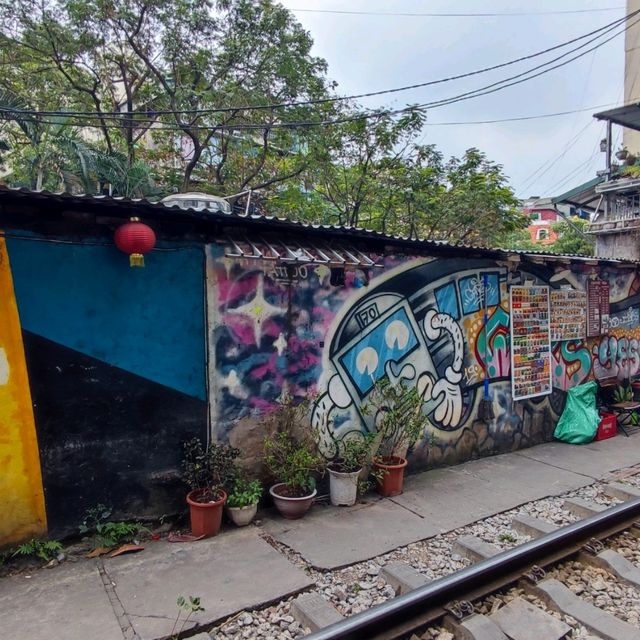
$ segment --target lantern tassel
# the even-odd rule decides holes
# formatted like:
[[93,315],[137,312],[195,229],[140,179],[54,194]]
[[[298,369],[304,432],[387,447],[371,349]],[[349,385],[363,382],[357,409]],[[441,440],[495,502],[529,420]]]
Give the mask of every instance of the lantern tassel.
[[144,258],[143,254],[137,253],[133,253],[129,255],[130,261],[130,267],[145,267]]

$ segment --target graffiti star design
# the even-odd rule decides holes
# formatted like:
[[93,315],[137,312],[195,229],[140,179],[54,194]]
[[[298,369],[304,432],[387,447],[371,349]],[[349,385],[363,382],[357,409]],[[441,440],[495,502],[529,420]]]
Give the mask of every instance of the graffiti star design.
[[277,349],[278,356],[282,356],[287,346],[287,341],[283,333],[280,333],[277,340],[273,342],[273,346]]
[[262,332],[262,326],[264,322],[270,318],[283,315],[287,310],[270,304],[264,297],[264,275],[261,273],[258,278],[256,293],[253,299],[249,302],[241,306],[234,309],[229,309],[227,313],[243,315],[249,317],[253,320],[254,333],[256,345],[260,345],[260,339]]

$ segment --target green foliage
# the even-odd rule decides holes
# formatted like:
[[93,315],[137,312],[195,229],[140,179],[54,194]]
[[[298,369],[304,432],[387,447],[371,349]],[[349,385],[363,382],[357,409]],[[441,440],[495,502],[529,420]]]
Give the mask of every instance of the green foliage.
[[613,397],[616,403],[623,402],[628,402],[633,400],[633,390],[631,385],[618,385],[614,391]]
[[34,538],[17,547],[17,548],[12,554],[12,556],[35,556],[46,562],[48,562],[55,558],[58,553],[63,548],[60,542],[53,540],[40,540]]
[[262,494],[262,486],[259,480],[249,480],[242,475],[238,475],[234,481],[233,488],[228,497],[226,504],[229,507],[243,507],[256,504],[259,500]]
[[[171,640],[177,640],[184,629],[187,623],[193,614],[204,611],[206,610],[201,605],[201,597],[189,596],[188,599],[183,596],[178,596],[176,603],[178,607],[178,612],[172,628],[170,636]],[[186,614],[184,618],[182,618],[183,613]]]
[[79,527],[80,534],[92,536],[94,548],[100,547],[104,547],[108,548],[131,542],[137,537],[143,533],[148,532],[148,529],[139,523],[125,522],[112,522],[108,520],[112,514],[112,509],[102,504],[99,504],[87,510],[83,519]]
[[355,433],[349,433],[338,444],[336,457],[331,463],[332,468],[338,471],[346,473],[352,473],[360,470],[371,462],[373,448],[376,442],[376,435],[372,433],[367,434]]
[[215,499],[221,490],[227,490],[233,485],[237,472],[235,461],[240,454],[240,450],[229,445],[212,442],[207,446],[196,437],[184,443],[184,457],[182,465],[183,471],[183,478],[191,490],[201,489],[207,491],[207,499]]
[[414,386],[409,387],[400,383],[393,385],[386,378],[377,382],[367,404],[361,409],[367,415],[373,415],[376,428],[376,437],[372,447],[375,455],[380,458],[404,456],[424,434],[429,423],[428,419],[423,412],[423,399]]
[[517,542],[517,537],[514,533],[510,532],[506,531],[508,532],[503,532],[499,534],[498,539],[499,541],[504,542],[509,542],[513,543]]
[[324,468],[324,463],[321,457],[315,452],[310,443],[294,439],[290,433],[280,432],[265,438],[264,445],[265,455],[264,462],[271,475],[279,481],[284,483],[294,492],[302,494],[309,494],[315,487],[314,473],[320,471]]
[[[419,238],[497,245],[496,238],[526,225],[500,165],[490,162],[482,152],[471,147],[462,157],[446,160],[434,146],[420,143],[426,114],[418,109],[396,116],[380,114],[368,120],[350,118],[364,110],[358,103],[336,102],[247,110],[241,106],[278,104],[331,97],[336,84],[328,79],[326,61],[312,54],[313,40],[291,12],[274,0],[181,0],[133,2],[129,0],[0,0],[0,49],[3,55],[3,72],[0,76],[0,104],[9,107],[1,136],[10,150],[2,154],[13,184],[93,193],[108,189],[115,195],[140,197],[195,189],[229,197],[247,189],[258,190],[271,212],[298,219],[357,226]],[[24,109],[110,113],[90,119],[60,115],[40,119],[25,114]],[[338,120],[343,123],[325,127],[272,128],[276,122]],[[234,128],[246,124],[259,127],[251,131]]]
[[553,224],[551,229],[558,235],[557,239],[549,248],[553,253],[562,254],[575,254],[589,256],[593,256],[595,251],[595,243],[592,237],[586,234],[586,228],[589,224],[588,221],[575,217],[570,219],[570,221],[566,220]]

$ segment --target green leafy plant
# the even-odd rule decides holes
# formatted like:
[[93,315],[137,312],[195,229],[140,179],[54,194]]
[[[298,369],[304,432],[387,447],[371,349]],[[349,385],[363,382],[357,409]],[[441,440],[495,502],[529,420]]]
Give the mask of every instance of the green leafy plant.
[[[176,602],[178,607],[178,611],[170,636],[171,640],[177,640],[191,617],[194,614],[205,610],[201,605],[201,597],[189,596],[188,599],[183,596],[179,596]],[[183,613],[187,614],[182,618]],[[180,627],[178,628],[179,623]]]
[[628,402],[633,400],[633,390],[631,385],[618,385],[614,392],[613,396],[616,403],[623,402]]
[[17,547],[11,556],[35,556],[46,562],[48,562],[55,558],[59,551],[63,548],[60,542],[53,540],[40,540],[34,538]]
[[387,459],[403,455],[415,445],[419,438],[423,436],[429,423],[428,419],[423,412],[423,399],[414,386],[409,387],[400,383],[393,385],[386,379],[377,382],[367,404],[362,409],[364,414],[373,416],[376,428],[375,435],[371,447],[375,458]]
[[229,495],[226,503],[228,507],[244,507],[256,504],[259,500],[262,494],[262,486],[259,480],[247,480],[243,475],[238,475],[234,483],[233,488]]
[[289,433],[280,432],[265,438],[264,445],[265,457],[264,461],[267,468],[273,477],[286,485],[291,496],[300,496],[307,495],[315,489],[315,481],[314,472],[321,472],[324,467],[324,461],[315,451],[309,442],[295,440]]
[[332,469],[339,472],[346,473],[353,473],[360,470],[371,462],[372,452],[373,447],[376,441],[376,435],[372,433],[366,434],[359,434],[353,433],[347,435],[338,443],[337,454],[330,464]]
[[148,532],[148,529],[139,523],[125,522],[111,522],[109,519],[112,513],[112,509],[102,504],[99,504],[94,507],[88,509],[83,520],[80,525],[79,530],[82,535],[93,535],[93,547],[111,547],[130,542],[143,533]]
[[237,473],[235,461],[240,454],[240,450],[227,444],[211,443],[206,447],[199,438],[194,438],[184,443],[183,476],[184,480],[191,490],[200,490],[200,494],[197,499],[202,502],[211,502],[219,499],[221,490],[227,490],[233,486]]
[[266,422],[270,433],[264,439],[264,463],[273,478],[277,481],[285,484],[289,497],[302,497],[312,492],[315,487],[315,474],[324,471],[325,461],[317,452],[317,445],[311,437],[308,419],[311,397],[297,398],[286,394],[281,400],[277,409],[270,414]]

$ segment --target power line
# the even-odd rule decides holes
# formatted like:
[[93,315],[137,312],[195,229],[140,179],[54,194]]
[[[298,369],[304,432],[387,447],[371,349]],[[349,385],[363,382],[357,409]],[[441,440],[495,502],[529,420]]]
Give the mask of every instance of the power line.
[[[194,131],[202,130],[209,131],[214,130],[227,131],[278,129],[295,129],[316,126],[327,126],[352,122],[379,117],[394,116],[423,109],[436,108],[488,94],[525,82],[568,64],[599,48],[639,22],[640,18],[601,42],[569,59],[545,69],[533,75],[528,75],[533,71],[546,66],[580,49],[601,37],[604,33],[588,42],[547,62],[515,75],[477,89],[447,99],[415,105],[393,110],[381,110],[330,120],[260,123],[219,123],[211,125],[190,125],[189,128]],[[161,123],[157,120],[146,120],[136,119],[132,124],[148,124],[155,131],[169,130],[174,131],[183,130],[176,124]],[[121,124],[98,124],[90,122],[71,123],[68,126],[121,129]],[[97,116],[77,116],[72,113],[60,111],[55,114],[61,117],[91,118],[96,119]],[[59,122],[40,118],[40,112],[33,112],[28,115],[37,116],[38,121],[44,124],[59,124]],[[0,108],[0,112],[24,115],[22,111]]]
[[528,16],[563,15],[615,11],[624,10],[624,6],[610,7],[587,9],[544,11],[522,12],[484,12],[470,13],[456,12],[450,13],[428,12],[390,12],[368,11],[342,10],[320,9],[309,9],[291,8],[290,11],[295,12],[350,15],[385,16],[416,17],[444,17],[448,18],[457,17],[521,17]]
[[521,188],[522,193],[528,190],[537,180],[539,180],[547,173],[563,158],[567,151],[573,147],[588,128],[596,122],[594,119],[590,119],[586,124],[576,135],[569,139],[563,151],[562,155],[555,154],[550,158],[546,160],[526,178]]
[[[540,51],[499,64],[464,73],[435,80],[394,88],[345,96],[335,96],[327,98],[299,101],[292,101],[260,105],[245,105],[207,109],[195,109],[179,111],[180,114],[203,114],[258,110],[267,110],[288,107],[318,105],[378,96],[417,89],[453,81],[485,73],[526,61],[565,47],[590,37],[601,32],[606,33],[638,14],[640,10],[636,10],[595,30]],[[77,111],[73,112],[64,112],[62,115],[72,114],[110,118],[128,116],[134,116],[140,112],[123,111],[116,114],[112,112],[86,111]],[[49,111],[19,110],[23,115],[61,115],[59,111]],[[170,110],[153,110],[156,115],[170,115],[177,112]]]
[[[383,117],[398,115],[425,109],[436,108],[490,94],[528,81],[564,66],[603,46],[639,22],[640,19],[626,26],[621,30],[590,48],[569,59],[547,68],[550,63],[555,62],[597,40],[618,26],[610,27],[602,34],[568,52],[562,54],[552,60],[515,75],[474,90],[445,99],[391,110],[378,110],[335,119],[289,122],[249,123],[220,123],[209,125],[188,125],[190,130],[223,131],[290,129],[299,129],[317,126],[329,126]],[[162,123],[158,120],[135,119],[131,124],[146,124],[155,131],[179,131],[184,129],[177,124]],[[33,111],[29,113],[20,110],[0,108],[0,113],[37,116],[38,121],[44,124],[61,124],[57,121],[51,121],[41,118],[40,112]],[[121,125],[103,123],[79,122],[68,124],[71,126],[102,129],[106,128],[121,129]],[[77,116],[68,112],[58,111],[56,115],[62,117],[91,118],[95,120],[98,116]],[[531,76],[532,71],[544,68]],[[639,10],[630,15],[640,14]]]

